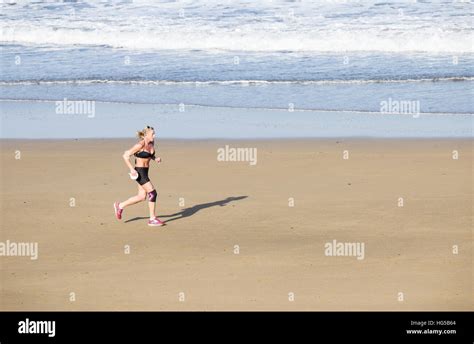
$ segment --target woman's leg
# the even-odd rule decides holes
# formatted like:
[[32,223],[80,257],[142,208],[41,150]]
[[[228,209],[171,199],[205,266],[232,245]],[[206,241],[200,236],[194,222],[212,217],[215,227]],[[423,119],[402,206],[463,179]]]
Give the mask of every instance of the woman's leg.
[[138,194],[135,196],[131,197],[127,200],[123,202],[119,203],[119,208],[122,209],[130,205],[132,205],[140,202],[145,200],[147,192],[146,191],[141,185],[138,185]]
[[148,182],[142,185],[142,186],[144,190],[145,190],[148,197],[148,201],[149,209],[150,220],[152,220],[156,217],[155,212],[155,207],[157,196],[156,190],[151,182]]

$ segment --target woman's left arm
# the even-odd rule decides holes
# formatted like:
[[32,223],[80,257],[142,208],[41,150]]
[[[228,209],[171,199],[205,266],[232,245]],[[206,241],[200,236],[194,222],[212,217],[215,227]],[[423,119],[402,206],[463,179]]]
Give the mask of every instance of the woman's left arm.
[[160,157],[155,157],[155,155],[156,151],[154,147],[153,146],[153,151],[154,151],[152,159],[156,162],[159,163],[162,161]]

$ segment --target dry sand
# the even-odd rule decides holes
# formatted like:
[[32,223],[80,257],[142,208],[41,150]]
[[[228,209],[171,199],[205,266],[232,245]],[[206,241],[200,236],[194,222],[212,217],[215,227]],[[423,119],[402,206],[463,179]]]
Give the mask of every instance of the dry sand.
[[[163,164],[152,166],[150,174],[159,194],[158,213],[168,224],[160,228],[148,227],[146,203],[126,208],[122,222],[115,219],[112,207],[114,200],[124,200],[136,192],[136,183],[129,179],[121,154],[134,140],[67,140],[59,141],[1,140],[1,242],[39,242],[39,256],[36,261],[26,257],[1,257],[1,310],[464,310],[473,309],[472,268],[472,140],[397,140],[349,139],[343,140],[206,141],[160,141],[157,148]],[[254,167],[245,162],[217,162],[216,149],[227,144],[233,147],[258,147],[258,163]],[[360,260],[352,256],[326,257],[324,245],[333,241],[365,243],[365,257]],[[343,160],[343,150],[349,150],[349,160]],[[459,160],[452,159],[453,149],[459,152]],[[404,207],[398,207],[399,196],[404,198]],[[21,151],[21,159],[15,160],[15,150]],[[458,245],[459,253],[453,255],[453,245]],[[184,198],[185,208],[179,206],[180,198]],[[289,207],[289,198],[294,198],[294,207]],[[70,206],[70,198],[75,198],[75,207]],[[131,252],[125,255],[126,244]],[[73,292],[76,301],[69,300]]]

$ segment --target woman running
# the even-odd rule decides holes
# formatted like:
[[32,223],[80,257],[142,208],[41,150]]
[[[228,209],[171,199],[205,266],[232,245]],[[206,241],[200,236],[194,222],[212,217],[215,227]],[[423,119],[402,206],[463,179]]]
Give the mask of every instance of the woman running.
[[[153,127],[148,126],[144,129],[136,133],[140,141],[130,149],[124,152],[123,158],[130,171],[130,178],[135,179],[138,184],[138,194],[123,202],[114,202],[115,215],[119,221],[122,217],[122,213],[124,208],[130,205],[138,203],[148,198],[149,212],[150,218],[148,222],[148,226],[162,226],[164,223],[155,216],[155,206],[157,195],[156,191],[148,176],[148,173],[150,160],[153,160],[160,164],[161,158],[155,156],[154,144],[155,132]],[[135,157],[135,168],[131,165],[130,158],[133,154]]]

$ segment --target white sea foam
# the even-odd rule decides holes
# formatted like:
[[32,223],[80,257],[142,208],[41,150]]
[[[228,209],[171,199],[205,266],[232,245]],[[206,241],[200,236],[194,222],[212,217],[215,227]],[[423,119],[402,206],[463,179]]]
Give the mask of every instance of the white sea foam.
[[414,32],[380,32],[374,29],[366,30],[340,31],[329,32],[325,31],[297,32],[260,31],[238,32],[215,32],[204,30],[161,32],[151,30],[147,31],[124,31],[109,29],[96,29],[88,31],[83,29],[24,26],[18,25],[14,27],[2,27],[1,43],[9,43],[43,45],[98,45],[135,50],[210,50],[272,52],[276,51],[311,52],[352,52],[367,51],[390,52],[424,52],[439,53],[443,52],[464,53],[472,52],[472,36],[457,32],[450,32],[435,30],[418,30]]

